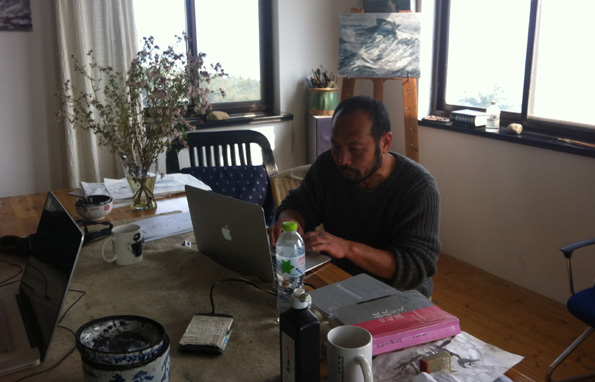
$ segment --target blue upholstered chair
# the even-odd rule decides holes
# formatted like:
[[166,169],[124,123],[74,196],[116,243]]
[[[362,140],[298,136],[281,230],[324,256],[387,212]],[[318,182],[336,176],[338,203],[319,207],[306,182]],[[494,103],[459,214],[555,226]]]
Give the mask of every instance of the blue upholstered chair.
[[[180,169],[179,153],[185,148],[181,141],[174,140],[166,155],[166,169],[167,173],[183,172],[193,175],[211,187],[213,191],[222,194],[258,204],[263,207],[267,224],[271,224],[274,218],[275,207],[269,179],[278,172],[269,140],[262,134],[252,130],[220,130],[218,131],[196,131],[187,133],[185,138],[187,143],[189,158],[189,166]],[[259,153],[253,151],[259,148]]]
[[[589,288],[575,292],[573,279],[571,259],[573,252],[579,249],[590,245],[595,244],[595,238],[572,243],[560,249],[565,256],[567,267],[571,296],[567,302],[567,307],[570,313],[589,326],[549,367],[547,373],[547,381],[552,382],[552,375],[554,371],[563,360],[581,343],[592,333],[595,326],[595,284]],[[561,380],[558,382],[565,381],[595,381],[595,370],[594,372]]]

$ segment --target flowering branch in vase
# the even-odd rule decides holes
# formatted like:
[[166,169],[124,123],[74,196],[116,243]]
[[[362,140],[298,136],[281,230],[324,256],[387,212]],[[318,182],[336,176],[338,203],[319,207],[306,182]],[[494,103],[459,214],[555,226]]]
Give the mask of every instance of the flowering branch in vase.
[[[212,79],[227,76],[220,64],[212,65],[208,69],[204,62],[206,54],[201,52],[197,55],[176,53],[173,47],[162,50],[156,45],[153,37],[145,37],[143,47],[132,61],[126,75],[116,71],[110,66],[98,64],[91,50],[87,54],[89,64],[85,65],[77,57],[72,56],[74,69],[84,80],[78,88],[69,78],[57,93],[62,102],[62,109],[57,113],[58,117],[68,120],[75,128],[92,131],[98,138],[100,145],[108,146],[110,150],[123,160],[138,164],[137,172],[146,174],[150,166],[156,162],[158,157],[170,144],[171,139],[195,128],[185,120],[189,116],[205,114],[213,108],[208,98],[211,91],[208,87]],[[220,89],[215,92],[224,96],[224,91]],[[177,37],[178,43],[183,41],[183,37]]]

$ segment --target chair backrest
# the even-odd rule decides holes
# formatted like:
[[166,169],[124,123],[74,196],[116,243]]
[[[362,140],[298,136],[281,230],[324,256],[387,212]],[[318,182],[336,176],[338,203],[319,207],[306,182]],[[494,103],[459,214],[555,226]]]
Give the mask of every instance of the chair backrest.
[[[593,245],[595,244],[595,238],[590,238],[592,239],[587,239],[575,242],[560,248],[561,252],[563,253],[566,260],[567,270],[568,277],[569,281],[570,290],[571,294],[575,294],[572,267],[571,259],[574,251],[575,251],[586,246]],[[595,287],[595,283],[594,281],[593,287]]]
[[310,167],[310,165],[305,165],[283,171],[270,178],[275,206],[277,208],[283,200],[288,194],[290,190],[299,187],[306,173]]
[[[226,130],[224,131],[195,131],[187,133],[187,143],[191,167],[199,166],[212,167],[218,167],[261,164],[255,162],[250,144],[257,144],[261,148],[262,163],[265,167],[269,178],[278,173],[278,170],[269,141],[263,134],[253,130]],[[166,156],[166,173],[173,173],[180,172],[179,153],[184,147],[181,142],[174,141]]]
[[[568,311],[575,317],[589,326],[578,338],[573,341],[571,345],[558,356],[552,363],[547,370],[546,377],[546,381],[553,382],[552,376],[557,367],[566,359],[569,354],[575,350],[595,329],[595,282],[592,286],[575,293],[572,270],[571,260],[573,252],[581,248],[595,244],[595,238],[591,238],[566,245],[560,249],[563,253],[566,260],[568,274],[570,286],[571,295],[566,304]],[[558,382],[571,381],[593,381],[595,377],[595,371],[590,373],[563,379],[557,379]]]
[[[182,142],[178,140],[174,140],[166,155],[166,173],[182,172],[191,174],[204,182],[211,187],[213,191],[229,196],[261,205],[264,211],[266,223],[271,225],[274,221],[275,208],[270,181],[263,183],[259,180],[266,178],[271,179],[278,171],[269,141],[263,134],[252,130],[222,130],[218,131],[194,131],[186,134],[186,139],[189,156],[189,167],[182,169],[180,165],[180,151],[185,148]],[[253,150],[252,145],[260,147],[260,156]]]

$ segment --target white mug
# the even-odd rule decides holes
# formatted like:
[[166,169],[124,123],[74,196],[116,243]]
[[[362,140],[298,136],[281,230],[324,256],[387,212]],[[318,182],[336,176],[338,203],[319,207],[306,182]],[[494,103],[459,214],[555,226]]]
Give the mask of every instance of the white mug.
[[373,340],[372,336],[366,329],[355,326],[346,325],[333,328],[327,335],[328,342],[327,347],[328,377],[328,382],[373,382],[372,366]]
[[[142,261],[143,245],[143,235],[140,226],[135,224],[128,224],[113,228],[112,233],[104,242],[101,249],[102,256],[106,262],[114,262],[118,265],[130,265]],[[111,257],[107,257],[105,251],[105,247],[108,242],[113,242],[113,252]]]

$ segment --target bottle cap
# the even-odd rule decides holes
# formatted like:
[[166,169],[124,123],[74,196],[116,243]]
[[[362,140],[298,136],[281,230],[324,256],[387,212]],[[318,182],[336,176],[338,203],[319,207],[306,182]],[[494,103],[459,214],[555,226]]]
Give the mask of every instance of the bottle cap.
[[293,291],[291,302],[291,307],[295,309],[304,309],[309,308],[312,302],[311,296],[302,288],[298,288]]
[[283,221],[282,227],[283,231],[288,232],[292,232],[297,231],[297,223],[294,221],[285,221],[284,223]]

